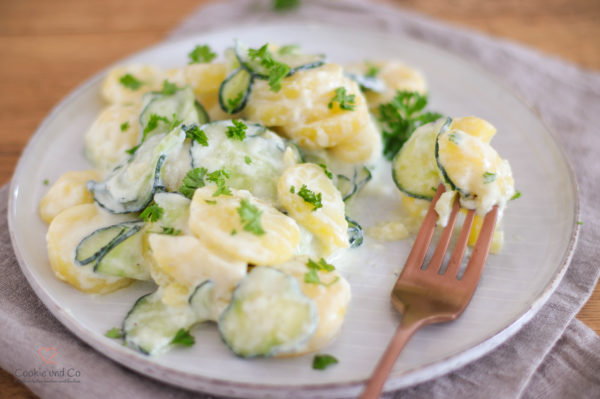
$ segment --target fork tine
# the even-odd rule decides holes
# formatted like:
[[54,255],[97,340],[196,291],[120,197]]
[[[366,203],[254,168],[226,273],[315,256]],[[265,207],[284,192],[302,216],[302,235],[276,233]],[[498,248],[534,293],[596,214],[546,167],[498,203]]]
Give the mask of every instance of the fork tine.
[[498,206],[494,206],[492,210],[487,213],[484,219],[480,233],[465,272],[461,280],[462,281],[470,285],[476,285],[480,278],[481,273],[486,261],[490,248],[498,212]]
[[465,218],[461,232],[448,264],[445,274],[452,277],[455,277],[459,271],[467,244],[469,235],[473,221],[475,212],[474,210],[469,210]]
[[434,253],[426,270],[429,272],[438,273],[443,263],[444,258],[451,238],[455,223],[457,215],[459,211],[460,207],[459,201],[455,198],[453,201],[453,207],[446,226],[443,231],[441,236],[438,242]]
[[406,261],[402,274],[414,268],[420,268],[423,263],[434,232],[438,216],[435,210],[435,204],[445,189],[444,185],[440,183],[437,188],[436,194],[431,202],[427,212],[411,250]]

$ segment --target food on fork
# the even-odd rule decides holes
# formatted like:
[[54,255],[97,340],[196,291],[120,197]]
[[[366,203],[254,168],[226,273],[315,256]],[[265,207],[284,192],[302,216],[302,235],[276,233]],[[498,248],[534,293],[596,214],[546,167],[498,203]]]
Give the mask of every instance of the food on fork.
[[[154,291],[138,299],[125,316],[120,331],[126,344],[148,355],[157,355],[178,344],[192,345],[191,327],[203,322],[216,323],[224,342],[239,357],[298,355],[322,350],[340,334],[351,296],[351,286],[345,277],[346,266],[356,251],[369,251],[389,236],[404,240],[411,229],[396,221],[393,229],[380,224],[364,233],[360,223],[376,223],[356,216],[364,206],[404,206],[407,226],[418,223],[423,214],[421,203],[431,199],[440,180],[450,193],[438,202],[442,218],[457,192],[464,207],[476,208],[483,215],[493,204],[503,207],[515,192],[510,167],[488,144],[496,129],[482,119],[471,117],[450,119],[427,111],[424,76],[399,61],[366,62],[346,67],[326,61],[323,55],[302,53],[297,46],[265,45],[253,48],[238,41],[224,52],[222,61],[212,61],[213,56],[194,54],[190,65],[166,70],[147,65],[118,66],[109,72],[102,83],[100,94],[107,104],[82,138],[86,155],[93,170],[65,173],[40,201],[39,214],[49,225],[47,240],[49,262],[56,276],[84,293],[106,294],[142,280],[154,282]],[[389,174],[392,157],[393,180],[404,195],[399,199]],[[471,233],[475,238],[482,223],[476,219]]]

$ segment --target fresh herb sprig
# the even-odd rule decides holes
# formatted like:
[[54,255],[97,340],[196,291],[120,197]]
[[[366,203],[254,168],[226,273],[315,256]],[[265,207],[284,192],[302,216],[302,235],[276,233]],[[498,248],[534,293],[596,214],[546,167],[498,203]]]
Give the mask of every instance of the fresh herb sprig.
[[179,345],[189,347],[193,346],[195,343],[195,338],[189,332],[189,331],[182,328],[178,330],[174,338],[172,339],[171,344],[175,345]]
[[120,84],[125,87],[133,91],[135,91],[139,89],[144,83],[131,74],[127,73],[126,74],[120,77],[119,80]]
[[428,102],[427,96],[417,92],[405,91],[397,91],[395,96],[389,103],[381,104],[378,108],[378,117],[382,124],[383,153],[386,158],[390,160],[398,153],[403,145],[410,137],[413,131],[418,127],[425,124],[439,119],[443,115],[433,112],[423,112]]
[[355,94],[346,94],[346,88],[342,87],[335,88],[335,94],[328,104],[328,108],[332,109],[335,103],[338,103],[339,108],[343,110],[349,111],[353,111],[356,105],[355,102]]
[[226,132],[227,137],[233,140],[243,141],[246,136],[247,125],[240,120],[232,120],[233,126],[228,126]]
[[240,206],[237,210],[241,221],[243,225],[244,230],[259,236],[266,234],[261,223],[261,218],[262,212],[257,207],[253,205],[246,199],[241,199]]
[[189,60],[190,58],[189,64],[202,63],[210,63],[218,55],[207,45],[198,45],[188,54]]
[[206,180],[215,183],[217,186],[217,190],[213,193],[213,197],[221,195],[232,195],[231,189],[226,186],[226,180],[230,178],[230,173],[227,169],[223,168],[210,173],[206,175]]
[[182,181],[182,185],[180,186],[178,191],[182,194],[188,198],[192,198],[195,191],[197,189],[205,186],[204,178],[207,172],[207,168],[201,167],[190,170],[186,175]]
[[335,270],[335,268],[333,265],[326,262],[322,257],[317,263],[311,259],[308,260],[307,265],[309,271],[304,274],[304,282],[308,284],[316,284],[320,285],[329,286],[336,283],[339,279],[338,275],[331,281],[327,283],[322,282],[319,276],[318,272],[321,271],[328,273]]
[[156,203],[152,202],[140,213],[139,218],[147,222],[155,222],[159,220],[162,216],[164,212],[163,208],[162,208]]
[[301,188],[297,192],[294,186],[290,186],[290,192],[295,193],[303,199],[307,203],[311,204],[313,207],[312,211],[316,211],[318,209],[322,207],[322,193],[316,193],[309,189],[306,184],[303,184]]
[[208,146],[208,139],[206,134],[203,129],[202,131],[197,125],[193,125],[187,126],[184,125],[183,129],[185,133],[187,138],[190,138],[192,142],[196,142],[203,146]]
[[339,363],[338,359],[331,355],[327,354],[318,354],[314,356],[312,365],[313,369],[319,370],[323,370],[327,368],[327,367],[331,365]]
[[272,53],[268,49],[268,43],[257,49],[248,49],[248,55],[251,60],[259,62],[266,70],[271,91],[278,92],[281,88],[281,82],[290,72],[291,68],[286,64],[275,60]]

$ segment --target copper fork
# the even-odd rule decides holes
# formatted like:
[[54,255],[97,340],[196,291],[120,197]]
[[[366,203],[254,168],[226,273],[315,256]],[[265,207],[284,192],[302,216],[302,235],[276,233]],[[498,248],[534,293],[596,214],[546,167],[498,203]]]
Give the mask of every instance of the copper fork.
[[435,228],[438,216],[434,208],[437,201],[444,190],[444,185],[440,184],[432,201],[403,270],[391,293],[392,304],[403,316],[401,322],[360,397],[362,399],[371,399],[379,397],[385,382],[398,356],[412,335],[420,328],[429,324],[451,321],[460,316],[470,301],[480,278],[489,250],[496,222],[498,210],[496,205],[486,215],[478,239],[462,277],[458,279],[458,273],[461,265],[474,217],[474,210],[469,210],[467,214],[455,248],[443,274],[441,269],[460,207],[459,202],[456,198],[447,224],[442,233],[434,253],[426,268],[422,268]]

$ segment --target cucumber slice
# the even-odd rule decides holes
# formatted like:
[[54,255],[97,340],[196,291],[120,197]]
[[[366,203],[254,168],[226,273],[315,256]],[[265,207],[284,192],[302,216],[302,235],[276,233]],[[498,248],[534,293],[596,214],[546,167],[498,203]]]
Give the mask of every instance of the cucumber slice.
[[387,89],[385,82],[377,77],[364,75],[360,74],[350,73],[349,72],[344,74],[357,83],[358,83],[362,90],[367,90],[378,93],[382,93]]
[[140,280],[150,280],[150,262],[144,255],[144,238],[145,232],[140,230],[142,224],[138,224],[135,228],[131,228],[128,232],[121,234],[124,238],[114,245],[102,256],[98,260],[94,268],[95,272],[107,275],[130,278]]
[[245,106],[250,96],[253,77],[246,69],[240,67],[229,74],[225,80],[221,84],[219,91],[219,103],[222,110],[229,114],[233,114],[242,110]]
[[446,118],[430,123],[417,128],[392,161],[392,176],[396,185],[401,191],[409,196],[420,199],[431,200],[437,188],[440,178],[438,168],[435,157],[436,149],[436,139],[439,134],[449,129],[451,122],[451,118]]
[[83,238],[76,248],[75,256],[75,260],[77,264],[82,266],[95,261],[104,255],[107,251],[127,237],[121,238],[129,231],[136,227],[136,223],[127,222],[127,223],[118,224],[102,228],[95,231],[89,235]]
[[235,51],[231,46],[224,51],[224,58],[227,72],[229,73],[239,68],[240,68],[241,65],[235,53]]
[[352,248],[358,247],[362,245],[364,236],[362,227],[357,222],[350,218],[351,217],[346,216],[345,218],[348,224],[348,234],[350,246]]
[[188,329],[199,320],[189,303],[176,306],[169,306],[162,302],[160,289],[153,293],[145,295],[138,299],[126,316],[123,323],[124,340],[126,344],[137,349],[146,355],[153,355],[166,351],[180,329]]
[[354,184],[356,185],[356,189],[355,193],[357,193],[370,181],[372,177],[372,173],[371,172],[367,167],[363,166],[355,169],[353,180],[354,180]]
[[273,268],[261,266],[253,269],[241,282],[235,290],[230,304],[220,317],[218,324],[219,330],[224,341],[235,354],[241,357],[270,356],[296,351],[303,346],[314,333],[318,324],[318,315],[315,303],[303,294],[296,279],[289,275]]
[[[139,118],[141,128],[144,130],[147,126],[152,114],[154,114],[171,120],[175,117],[184,124],[203,124],[209,121],[208,115],[200,103],[196,101],[194,93],[191,87],[187,86],[178,90],[171,94],[166,95],[159,92],[152,92],[145,95],[144,100],[145,106],[142,111]],[[168,133],[169,125],[165,123],[159,122],[156,128],[151,131],[151,134],[155,134]]]
[[168,134],[164,135],[154,135],[144,141],[135,153],[126,163],[122,164],[113,171],[104,182],[89,181],[87,185],[88,189],[93,195],[96,202],[104,208],[113,213],[121,213],[138,212],[144,209],[151,200],[156,190],[165,189],[161,177],[161,170],[165,161],[170,154],[175,153],[181,148],[186,136],[184,131],[178,127]]
[[230,173],[230,177],[227,181],[227,185],[233,188],[248,190],[255,196],[275,203],[277,198],[277,191],[276,187],[277,179],[286,167],[284,156],[287,145],[286,140],[259,124],[246,123],[247,128],[245,138],[241,141],[227,137],[227,129],[233,126],[233,121],[217,121],[200,127],[208,138],[208,147],[193,142],[191,150],[193,168],[205,167],[209,172],[224,168]]
[[356,192],[357,187],[353,180],[346,176],[341,174],[337,174],[335,183],[336,187],[341,194],[344,201],[349,198],[353,196]]
[[159,207],[163,209],[163,213],[160,219],[155,224],[162,227],[171,227],[184,233],[184,234],[189,232],[188,222],[189,214],[190,200],[184,196],[178,193],[172,193],[162,192],[154,195],[154,201]]
[[202,321],[211,319],[213,303],[213,291],[215,283],[211,280],[206,280],[196,287],[190,296],[188,301],[195,315],[197,320],[202,320]]
[[[324,64],[325,60],[325,56],[321,54],[319,55],[309,55],[301,53],[296,49],[292,51],[276,51],[270,52],[274,61],[285,64],[291,68],[287,75],[290,76],[297,71],[309,69],[318,67]],[[237,57],[241,65],[255,76],[261,79],[269,79],[269,69],[261,64],[259,60],[254,60],[249,57],[248,52],[249,48],[239,40],[236,39],[234,49]]]

